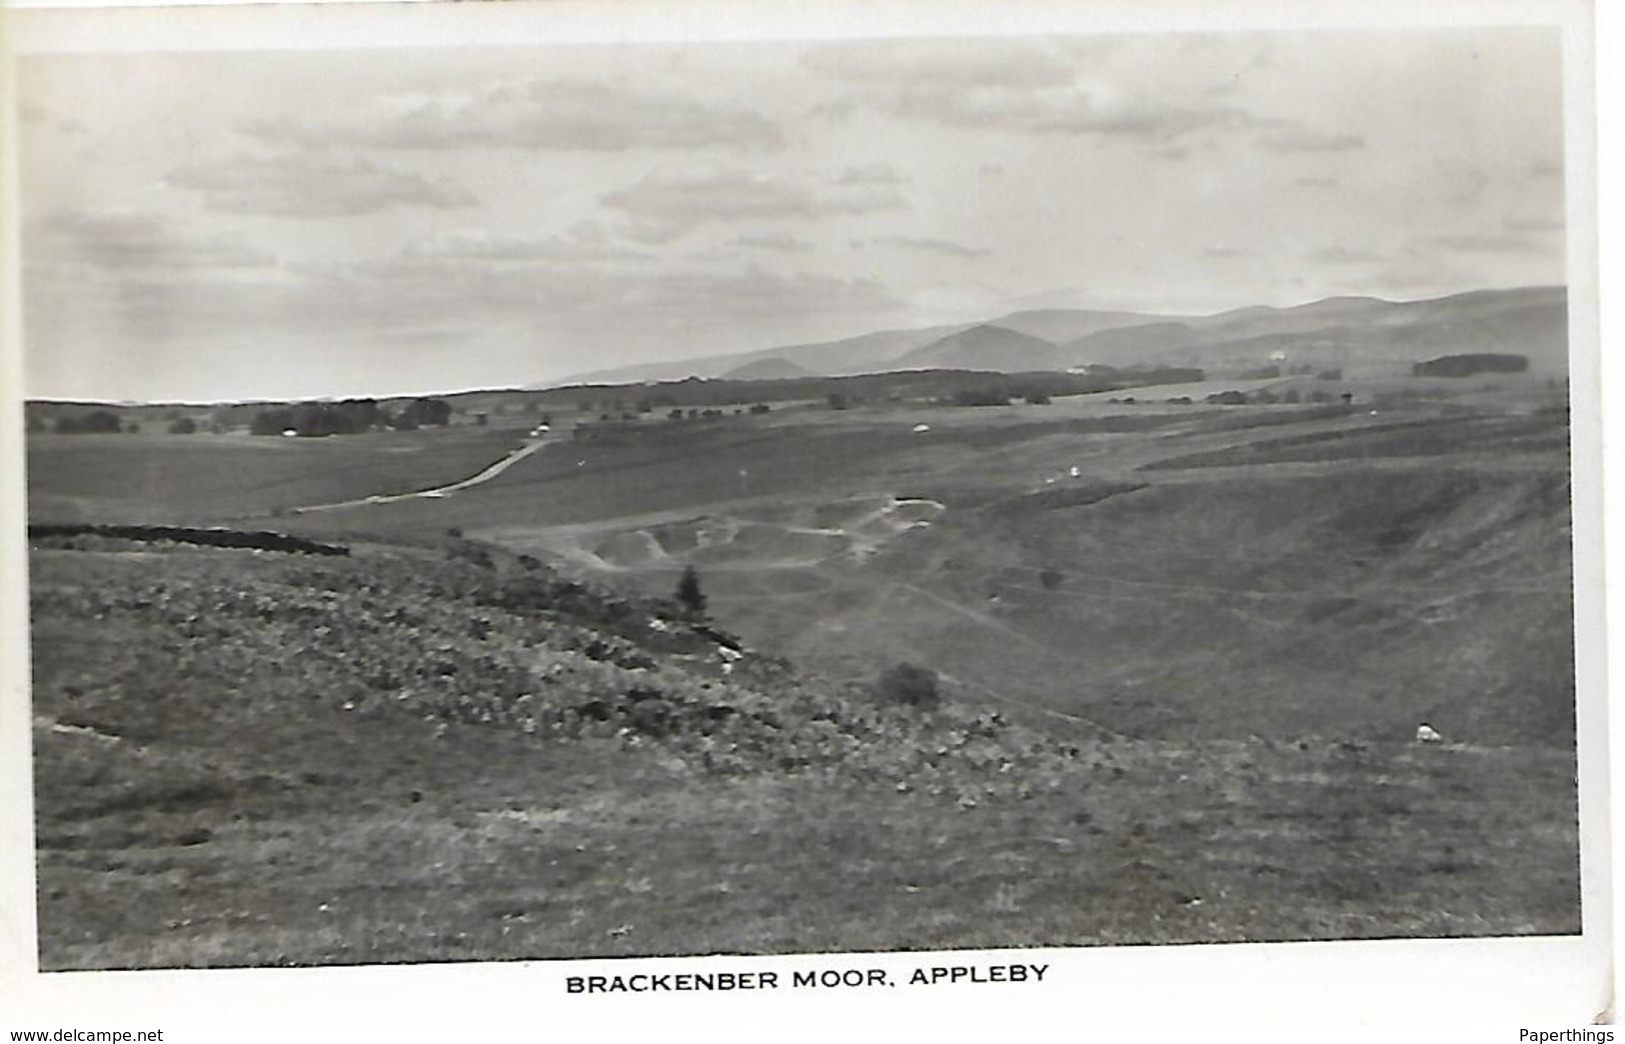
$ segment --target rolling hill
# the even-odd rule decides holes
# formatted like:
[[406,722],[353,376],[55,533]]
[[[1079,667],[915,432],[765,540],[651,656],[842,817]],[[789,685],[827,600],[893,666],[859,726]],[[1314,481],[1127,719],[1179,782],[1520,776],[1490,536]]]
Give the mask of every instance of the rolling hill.
[[790,360],[779,357],[764,357],[745,364],[721,375],[724,379],[739,380],[786,380],[816,375],[804,367]]
[[1060,344],[1078,339],[1103,330],[1130,328],[1169,321],[1171,317],[1118,311],[1101,311],[1070,309],[1047,309],[1016,312],[990,320],[990,324]]
[[740,353],[611,368],[576,375],[536,386],[545,387],[574,384],[675,380],[691,377],[712,378],[762,359],[784,360],[803,367],[813,374],[833,376],[880,372],[890,368],[886,364],[901,355],[972,325],[968,323],[908,330],[878,331],[840,340],[775,347]]
[[1216,315],[1104,329],[1061,345],[1084,362],[1117,365],[1152,362],[1210,368],[1259,366],[1274,361],[1302,365],[1389,369],[1439,355],[1491,351],[1526,354],[1537,371],[1564,373],[1567,353],[1566,292],[1561,288],[1526,288],[1517,290],[1472,292],[1434,300],[1396,303],[1368,297],[1338,297],[1285,309],[1251,308]]
[[1111,311],[1055,309],[1016,312],[977,323],[875,332],[841,340],[770,348],[750,352],[623,367],[579,375],[554,384],[720,377],[765,360],[798,367],[813,375],[836,376],[938,367],[1018,372],[1095,363],[1119,367],[1157,364],[1240,370],[1284,362],[1287,366],[1346,367],[1358,372],[1407,372],[1412,363],[1442,355],[1483,351],[1525,354],[1536,374],[1559,375],[1567,370],[1567,295],[1564,287],[1527,287],[1466,292],[1435,299],[1396,302],[1370,297],[1340,296],[1284,308],[1253,306],[1202,316],[1158,315]]
[[[29,574],[40,964],[49,970],[1002,948],[1317,939],[1574,934],[1581,926],[1574,708],[1588,677],[1577,673],[1568,414],[1538,383],[1514,399],[1250,405],[1076,397],[984,409],[892,399],[898,389],[995,375],[913,371],[841,380],[868,389],[865,408],[779,408],[676,423],[657,413],[580,441],[560,431],[497,478],[441,497],[380,496],[453,480],[510,447],[529,411],[501,423],[311,439],[151,433],[31,437],[29,521],[189,522],[213,535],[207,547],[165,529],[34,527]],[[1535,319],[1550,303],[1492,298],[1395,311],[1349,301],[1282,321],[1382,343],[1369,317],[1400,315],[1398,340],[1432,352],[1490,306]],[[1236,352],[1287,343],[1269,311],[1225,319]],[[944,351],[1023,343],[1013,330],[950,336]],[[705,615],[669,597],[687,566],[701,574]],[[936,675],[932,700],[886,683],[904,666]],[[218,539],[236,530],[280,538],[237,547]],[[690,382],[682,393],[725,392],[728,382]],[[1417,743],[1420,721],[1445,742]]]
[[892,362],[897,369],[961,369],[1003,372],[1025,372],[1041,370],[1065,370],[1070,364],[1070,355],[1048,341],[994,325],[983,325],[955,333],[907,353]]

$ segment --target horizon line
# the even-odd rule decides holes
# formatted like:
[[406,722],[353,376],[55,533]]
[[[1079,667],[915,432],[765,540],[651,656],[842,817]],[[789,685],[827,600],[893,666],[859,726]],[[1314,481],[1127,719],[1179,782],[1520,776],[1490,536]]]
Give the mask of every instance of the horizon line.
[[[177,398],[153,399],[23,395],[23,404],[102,406],[130,408],[273,405],[285,403],[337,402],[369,398],[380,401],[506,392],[544,392],[571,388],[651,383],[647,378],[597,384],[587,378],[642,366],[676,365],[701,359],[715,359],[839,343],[876,333],[904,333],[946,326],[997,326],[999,320],[1022,314],[1048,312],[1119,312],[1157,319],[1209,319],[1237,312],[1261,310],[1282,312],[1332,301],[1370,301],[1397,306],[1432,303],[1475,294],[1568,289],[1568,282],[1465,289],[1428,297],[1392,299],[1369,294],[1334,294],[1285,305],[1240,305],[1199,313],[1163,313],[1099,307],[1020,308],[993,317],[961,323],[935,323],[918,326],[890,327],[814,342],[799,342],[682,359],[630,361],[611,368],[570,374],[545,383],[479,386],[424,391],[333,393],[289,397],[235,396],[206,399]],[[654,383],[672,383],[687,380],[722,380],[691,374],[685,377],[657,379]],[[808,379],[828,378],[833,375],[808,374]]]

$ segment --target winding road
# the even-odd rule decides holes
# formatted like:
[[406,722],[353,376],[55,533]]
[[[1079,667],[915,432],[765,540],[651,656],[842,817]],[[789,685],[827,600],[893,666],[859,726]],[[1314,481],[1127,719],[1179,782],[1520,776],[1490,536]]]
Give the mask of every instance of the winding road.
[[406,493],[386,495],[375,495],[338,502],[287,509],[289,514],[300,514],[360,506],[384,504],[419,498],[442,498],[492,480],[520,461],[540,451],[546,444],[535,440],[511,452],[472,476],[452,484]]

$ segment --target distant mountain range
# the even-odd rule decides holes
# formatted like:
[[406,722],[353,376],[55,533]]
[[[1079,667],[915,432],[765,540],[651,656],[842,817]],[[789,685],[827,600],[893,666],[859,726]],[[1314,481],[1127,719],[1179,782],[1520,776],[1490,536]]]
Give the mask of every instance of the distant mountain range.
[[1335,297],[1289,308],[1255,306],[1204,316],[1057,309],[1017,312],[976,323],[874,332],[846,339],[594,371],[546,385],[678,380],[690,377],[763,380],[810,376],[842,376],[902,370],[967,369],[1010,373],[1103,366],[1190,365],[1217,372],[1270,366],[1340,368],[1350,374],[1387,372],[1442,355],[1482,352],[1521,354],[1529,358],[1531,372],[1566,373],[1568,347],[1566,289],[1560,286],[1468,292],[1430,300],[1394,302],[1368,297]]

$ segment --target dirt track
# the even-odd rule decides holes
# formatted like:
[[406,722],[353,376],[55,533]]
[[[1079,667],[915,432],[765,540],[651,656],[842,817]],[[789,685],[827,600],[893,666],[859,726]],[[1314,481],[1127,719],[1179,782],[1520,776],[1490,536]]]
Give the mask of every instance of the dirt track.
[[490,481],[518,462],[540,451],[545,443],[530,442],[500,459],[474,475],[456,483],[408,493],[388,495],[377,495],[331,503],[292,508],[288,513],[298,514],[368,505],[384,504],[419,498],[441,498],[462,490]]

